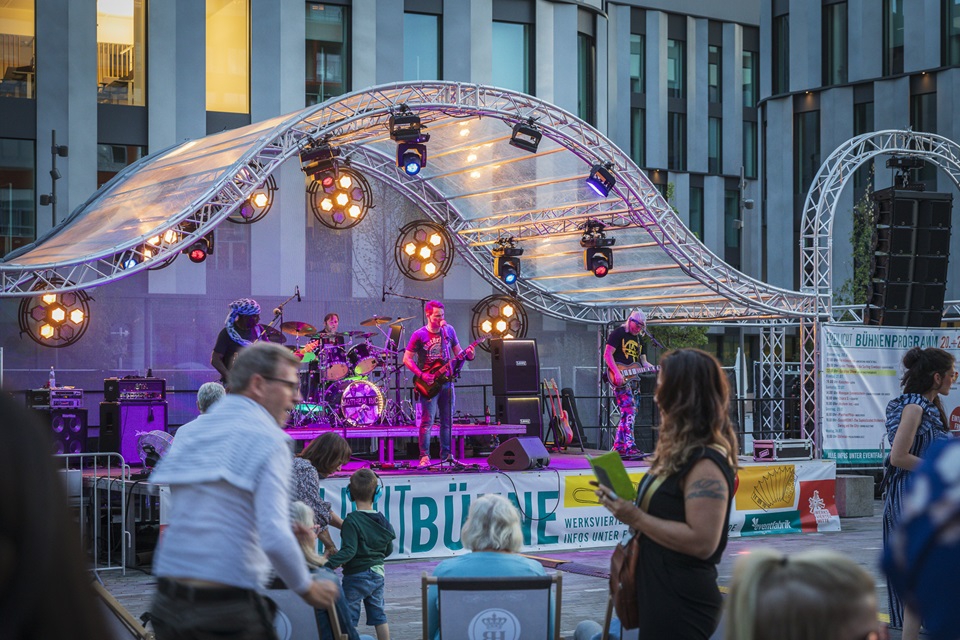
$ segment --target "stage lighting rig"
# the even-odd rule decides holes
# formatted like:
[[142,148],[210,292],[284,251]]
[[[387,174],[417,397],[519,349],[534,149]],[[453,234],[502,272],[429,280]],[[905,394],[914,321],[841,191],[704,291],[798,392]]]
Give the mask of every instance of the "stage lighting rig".
[[611,170],[613,166],[612,162],[603,164],[596,164],[591,167],[590,173],[585,181],[590,188],[601,197],[607,197],[616,183],[616,179]]
[[511,138],[508,144],[531,153],[536,153],[540,142],[542,138],[542,134],[536,125],[533,118],[529,118],[526,122],[519,122],[514,126]]
[[512,237],[506,238],[500,237],[496,242],[496,244],[492,251],[494,258],[494,275],[502,280],[505,284],[510,285],[515,284],[521,273],[521,264],[520,257],[524,252],[523,248],[516,247],[516,240]]
[[584,269],[590,271],[597,277],[605,277],[613,268],[613,248],[616,238],[605,238],[605,224],[597,220],[591,219],[585,222],[583,226],[583,234],[579,243],[584,249]]
[[895,188],[905,190],[924,191],[926,186],[922,183],[912,182],[909,171],[921,169],[924,165],[924,161],[921,157],[915,156],[892,156],[886,160],[885,166],[888,168],[896,169],[897,173],[894,179]]
[[300,151],[301,170],[307,175],[315,179],[322,174],[325,176],[329,175],[335,177],[337,173],[339,164],[337,159],[341,153],[339,148],[333,147],[326,143],[319,143],[313,142]]
[[412,176],[417,175],[427,163],[427,152],[425,143],[429,141],[430,135],[425,132],[419,116],[409,110],[405,105],[401,105],[398,112],[391,115],[389,119],[389,135],[397,144],[396,166],[403,169],[406,174]]

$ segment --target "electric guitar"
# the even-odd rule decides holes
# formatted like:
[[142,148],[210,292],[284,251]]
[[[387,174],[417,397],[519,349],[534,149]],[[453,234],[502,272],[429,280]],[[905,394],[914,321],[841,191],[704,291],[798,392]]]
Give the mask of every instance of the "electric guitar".
[[[624,379],[624,384],[637,377],[642,373],[659,371],[659,366],[653,365],[643,365],[639,363],[627,364],[615,363]],[[607,377],[611,385],[616,385],[612,372],[607,366]]]
[[544,384],[550,407],[551,417],[549,430],[552,430],[554,434],[555,444],[558,449],[565,449],[572,441],[573,437],[573,433],[569,423],[567,412],[562,407],[562,402],[558,386],[554,378],[549,381],[544,380]]
[[435,397],[444,385],[458,377],[463,365],[466,351],[489,339],[491,335],[483,335],[473,342],[465,349],[448,361],[437,360],[423,368],[422,373],[434,375],[433,383],[428,383],[420,376],[414,376],[414,387],[421,396],[428,399]]

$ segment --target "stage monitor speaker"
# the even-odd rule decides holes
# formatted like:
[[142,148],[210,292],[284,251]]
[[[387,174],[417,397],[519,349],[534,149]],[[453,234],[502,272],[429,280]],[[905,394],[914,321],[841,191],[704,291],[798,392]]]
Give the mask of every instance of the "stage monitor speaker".
[[127,464],[136,465],[141,464],[137,441],[139,434],[155,430],[166,431],[167,425],[167,403],[164,401],[148,403],[126,403],[104,402],[100,403],[100,452],[118,452]]
[[525,425],[526,429],[526,435],[540,438],[542,431],[542,414],[539,396],[495,396],[495,418],[501,424]]
[[538,355],[536,341],[532,339],[504,339],[498,338],[490,341],[493,392],[494,396],[519,395],[532,395],[540,393],[540,377]]
[[85,453],[88,434],[88,413],[86,408],[64,408],[34,407],[44,423],[49,425],[53,439],[54,448],[53,453],[56,455]]
[[550,462],[550,457],[542,441],[537,437],[525,436],[527,437],[513,437],[500,444],[490,455],[488,459],[489,466],[502,471],[522,471],[537,468],[546,468]]

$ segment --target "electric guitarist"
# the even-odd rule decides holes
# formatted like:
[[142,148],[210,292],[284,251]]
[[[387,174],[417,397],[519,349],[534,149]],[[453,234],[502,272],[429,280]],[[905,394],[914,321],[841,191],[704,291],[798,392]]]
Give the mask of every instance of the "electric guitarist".
[[622,455],[639,455],[643,453],[637,448],[634,437],[634,428],[635,406],[634,391],[621,370],[623,365],[627,365],[628,370],[638,368],[645,370],[656,369],[646,361],[647,344],[645,339],[641,338],[646,326],[646,316],[641,310],[634,310],[625,323],[611,332],[607,340],[604,352],[604,359],[608,377],[614,388],[615,399],[621,415],[614,441],[613,447]]
[[[428,386],[433,385],[442,366],[453,359],[461,356],[471,362],[475,356],[473,345],[464,350],[460,345],[453,327],[447,325],[444,319],[444,305],[439,301],[432,300],[425,304],[426,325],[412,333],[403,357],[404,364],[420,381]],[[439,411],[440,439],[440,458],[442,462],[449,461],[455,462],[451,452],[452,427],[455,397],[453,381],[447,381],[432,398],[421,394],[417,401],[419,408],[419,443],[420,459],[419,466],[424,467],[430,465],[429,449],[430,431],[435,416]]]

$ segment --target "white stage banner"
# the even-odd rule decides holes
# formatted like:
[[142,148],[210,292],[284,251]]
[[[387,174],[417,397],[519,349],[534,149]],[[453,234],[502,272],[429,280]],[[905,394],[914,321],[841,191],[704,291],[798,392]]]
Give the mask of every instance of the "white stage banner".
[[[610,547],[622,539],[627,528],[598,503],[589,482],[596,477],[588,470],[564,471],[542,470],[525,472],[440,474],[427,476],[383,476],[384,498],[376,507],[394,527],[397,536],[393,558],[444,557],[465,553],[459,536],[472,499],[487,493],[502,494],[521,508],[524,552]],[[840,523],[835,504],[835,464],[830,461],[798,461],[793,463],[746,464],[739,469],[736,493],[731,509],[729,533],[730,537],[809,532],[840,531]],[[346,497],[347,477],[321,480],[321,494],[343,518],[354,507]],[[642,477],[643,470],[629,468],[630,477],[637,484]],[[339,530],[331,529],[333,539],[339,546]]]
[[[822,389],[821,412],[821,444],[824,458],[832,459],[843,466],[880,466],[890,446],[886,438],[885,413],[888,402],[901,394],[902,357],[913,346],[942,348],[960,359],[960,329],[931,329],[887,328],[859,326],[821,325],[821,379]],[[950,395],[941,397],[952,428],[960,430],[960,391],[955,391]]]

